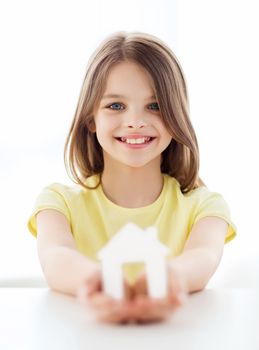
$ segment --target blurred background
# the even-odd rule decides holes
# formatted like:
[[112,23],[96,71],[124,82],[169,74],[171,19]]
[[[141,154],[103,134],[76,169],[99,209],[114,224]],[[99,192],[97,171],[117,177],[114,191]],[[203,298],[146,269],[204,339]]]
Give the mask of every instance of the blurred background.
[[209,287],[249,287],[259,283],[259,237],[257,225],[258,169],[258,102],[259,61],[258,38],[259,27],[257,1],[160,0],[100,1],[66,0],[24,1],[12,0],[0,2],[0,34],[1,38],[0,75],[0,116],[1,120],[0,135],[1,224],[0,245],[0,284],[5,285],[24,281],[36,285],[42,284],[42,274],[37,255],[36,240],[27,230],[27,221],[33,208],[34,202],[41,189],[52,182],[72,183],[66,174],[63,159],[64,142],[74,114],[88,59],[95,48],[107,35],[117,30],[149,32],[159,37],[169,45],[178,57],[185,74],[189,91],[191,117],[199,142],[201,158],[200,175],[211,191],[221,192],[231,208],[232,219],[238,230],[237,238],[225,246],[225,254],[218,270],[210,282]]

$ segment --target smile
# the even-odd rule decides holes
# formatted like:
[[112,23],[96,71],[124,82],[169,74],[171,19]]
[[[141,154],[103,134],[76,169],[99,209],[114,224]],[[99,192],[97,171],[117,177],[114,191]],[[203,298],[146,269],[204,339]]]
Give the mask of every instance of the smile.
[[133,138],[119,137],[121,138],[116,138],[120,141],[124,143],[131,144],[145,144],[153,140],[155,138],[153,137],[147,137]]

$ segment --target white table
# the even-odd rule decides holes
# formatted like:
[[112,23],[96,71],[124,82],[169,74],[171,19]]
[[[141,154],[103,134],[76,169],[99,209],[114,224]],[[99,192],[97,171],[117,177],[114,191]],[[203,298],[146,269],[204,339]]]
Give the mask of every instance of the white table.
[[169,349],[182,350],[221,350],[238,349],[259,350],[259,289],[230,289],[208,290],[191,295],[184,306],[175,313],[169,321],[163,323],[148,325],[130,325],[118,326],[103,324],[96,321],[74,298],[51,291],[47,288],[0,288],[0,350],[7,350],[42,350],[67,350],[96,349],[129,350],[149,350],[156,349],[165,350]]

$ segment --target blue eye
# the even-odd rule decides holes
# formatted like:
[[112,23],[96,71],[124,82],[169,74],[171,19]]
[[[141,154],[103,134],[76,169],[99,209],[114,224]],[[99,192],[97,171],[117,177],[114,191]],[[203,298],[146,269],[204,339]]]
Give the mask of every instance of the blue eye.
[[159,110],[159,107],[158,103],[155,102],[150,104],[150,109],[155,110]]
[[[113,110],[119,110],[123,109],[123,108],[122,104],[118,103],[114,103],[108,106],[108,107]],[[115,107],[112,107],[113,106]]]

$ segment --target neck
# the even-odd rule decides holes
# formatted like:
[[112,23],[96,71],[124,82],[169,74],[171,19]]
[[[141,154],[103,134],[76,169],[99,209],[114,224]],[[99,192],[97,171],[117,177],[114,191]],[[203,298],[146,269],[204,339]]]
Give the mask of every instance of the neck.
[[102,176],[102,187],[106,197],[119,206],[130,208],[134,208],[146,206],[152,204],[157,199],[161,192],[163,187],[163,176],[160,170],[160,166],[155,169],[153,165],[139,168],[135,168],[126,166],[117,169],[113,166],[105,167]]

